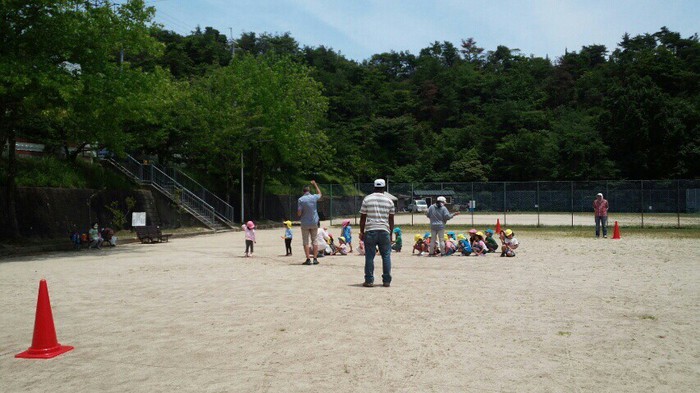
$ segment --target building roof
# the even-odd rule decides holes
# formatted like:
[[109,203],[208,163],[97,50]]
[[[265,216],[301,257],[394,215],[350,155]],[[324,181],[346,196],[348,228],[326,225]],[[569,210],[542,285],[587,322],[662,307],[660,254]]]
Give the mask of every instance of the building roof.
[[453,196],[455,195],[455,191],[453,190],[414,190],[414,195],[427,196]]

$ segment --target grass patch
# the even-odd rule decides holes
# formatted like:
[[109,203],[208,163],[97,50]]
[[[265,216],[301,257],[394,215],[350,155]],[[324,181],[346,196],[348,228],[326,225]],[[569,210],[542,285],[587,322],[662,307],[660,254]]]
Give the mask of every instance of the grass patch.
[[567,331],[559,331],[557,334],[560,336],[567,337],[571,336],[572,333]]
[[640,319],[643,320],[649,320],[656,321],[657,319],[657,317],[652,315],[648,315],[647,314],[640,316]]

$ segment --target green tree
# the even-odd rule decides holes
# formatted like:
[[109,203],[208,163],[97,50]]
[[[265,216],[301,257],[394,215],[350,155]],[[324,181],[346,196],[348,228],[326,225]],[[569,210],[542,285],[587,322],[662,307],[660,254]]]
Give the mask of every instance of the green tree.
[[119,147],[123,144],[118,125],[128,111],[129,104],[124,102],[130,87],[138,86],[139,73],[120,61],[122,53],[130,51],[137,53],[155,51],[158,45],[148,35],[150,21],[155,9],[145,7],[143,0],[132,0],[114,7],[107,1],[87,2],[75,0],[37,1],[28,2],[8,0],[0,3],[1,36],[0,41],[0,101],[5,112],[0,125],[1,139],[9,141],[7,207],[10,237],[17,235],[14,201],[16,166],[14,152],[17,135],[45,141],[49,144],[77,143],[80,150],[89,144]]
[[221,174],[230,189],[238,175],[240,155],[243,155],[251,186],[251,198],[255,203],[253,215],[258,216],[261,210],[266,181],[276,176],[283,178],[295,172],[311,172],[327,162],[330,153],[325,134],[317,127],[327,108],[327,100],[321,95],[321,85],[310,77],[308,68],[294,62],[289,57],[265,56],[239,56],[230,65],[212,72],[197,84],[197,99],[205,110],[203,114],[208,120],[206,133],[199,138],[200,159],[207,161],[208,171]]

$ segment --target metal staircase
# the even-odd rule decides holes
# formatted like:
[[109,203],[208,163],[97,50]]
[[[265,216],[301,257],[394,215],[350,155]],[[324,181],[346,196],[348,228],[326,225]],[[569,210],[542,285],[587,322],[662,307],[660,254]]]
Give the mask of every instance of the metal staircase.
[[[160,168],[155,165],[141,163],[128,154],[125,159],[105,158],[106,161],[140,185],[149,185],[158,190],[208,227],[215,230],[223,230],[236,227],[233,218],[233,207],[210,192],[198,183],[178,170],[171,168]],[[166,171],[170,172],[173,176],[168,175]],[[193,187],[194,192],[188,188]]]

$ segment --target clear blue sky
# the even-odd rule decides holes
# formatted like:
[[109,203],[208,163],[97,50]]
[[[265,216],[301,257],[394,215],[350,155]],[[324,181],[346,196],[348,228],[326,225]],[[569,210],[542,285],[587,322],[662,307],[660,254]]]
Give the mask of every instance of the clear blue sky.
[[361,61],[381,52],[408,50],[414,55],[434,41],[449,41],[458,46],[463,38],[474,37],[478,45],[488,50],[495,50],[497,44],[519,49],[524,55],[560,57],[566,49],[578,51],[582,45],[603,44],[612,50],[625,32],[635,35],[643,33],[654,33],[663,25],[685,37],[700,31],[700,0],[437,0],[277,0],[146,0],[147,5],[157,7],[156,21],[181,34],[187,34],[197,26],[212,26],[228,36],[231,27],[235,38],[243,32],[289,33],[302,45],[331,47],[348,58]]

